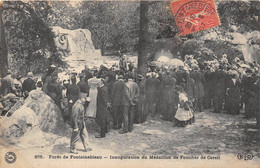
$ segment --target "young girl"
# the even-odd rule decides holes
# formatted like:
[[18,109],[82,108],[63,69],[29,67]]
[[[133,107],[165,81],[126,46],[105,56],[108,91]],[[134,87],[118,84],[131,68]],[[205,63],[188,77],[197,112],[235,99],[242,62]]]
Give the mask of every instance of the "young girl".
[[193,121],[194,123],[194,115],[192,103],[188,100],[188,97],[185,92],[182,86],[176,86],[175,89],[176,91],[179,95],[179,102],[177,111],[175,116],[176,124],[175,126],[184,127],[189,123],[190,125]]

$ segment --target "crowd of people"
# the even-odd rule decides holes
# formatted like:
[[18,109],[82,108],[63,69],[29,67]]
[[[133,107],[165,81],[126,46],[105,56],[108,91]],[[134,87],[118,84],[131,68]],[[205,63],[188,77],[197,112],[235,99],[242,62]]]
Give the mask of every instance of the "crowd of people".
[[[76,154],[75,145],[80,136],[86,152],[91,150],[84,120],[89,119],[97,122],[100,127],[100,133],[95,138],[104,138],[110,129],[110,121],[112,124],[113,129],[120,129],[119,134],[124,134],[133,131],[134,127],[134,123],[141,123],[145,122],[148,116],[154,117],[160,115],[162,120],[173,122],[173,126],[184,127],[195,122],[195,113],[200,112],[204,109],[212,109],[212,113],[226,113],[232,115],[238,115],[244,109],[244,118],[250,118],[255,117],[257,120],[257,126],[259,129],[260,107],[260,77],[259,66],[256,62],[248,63],[237,58],[229,62],[226,54],[219,60],[199,62],[191,55],[186,55],[183,61],[185,65],[175,66],[163,65],[159,67],[151,63],[147,63],[147,71],[146,75],[138,74],[133,63],[128,63],[125,56],[120,58],[117,70],[101,65],[99,69],[89,69],[86,65],[80,74],[74,73],[70,74],[70,79],[59,82],[56,67],[52,65],[47,69],[46,74],[42,76],[41,82],[36,83],[33,79],[33,73],[29,72],[26,79],[17,86],[15,84],[10,71],[8,71],[8,75],[2,79],[1,93],[3,97],[9,93],[13,93],[19,96],[27,97],[30,91],[34,89],[40,89],[50,96],[61,110],[64,120],[70,124],[73,129],[71,140],[71,152]],[[20,81],[21,77],[15,80]]]

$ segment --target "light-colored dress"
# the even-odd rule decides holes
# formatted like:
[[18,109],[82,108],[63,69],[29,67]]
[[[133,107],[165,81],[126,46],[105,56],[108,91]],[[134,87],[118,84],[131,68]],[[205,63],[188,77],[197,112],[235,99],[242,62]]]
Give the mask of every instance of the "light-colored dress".
[[88,79],[88,84],[90,88],[89,93],[90,102],[86,110],[86,113],[87,117],[91,117],[94,118],[96,117],[97,105],[97,87],[98,87],[102,84],[101,79],[99,79],[95,77]]
[[[182,106],[181,108],[179,104],[178,106],[178,110],[176,112],[175,118],[179,120],[180,121],[186,121],[190,120],[193,116],[192,109],[191,110],[190,106],[188,110],[185,110]],[[179,101],[185,103],[188,101],[188,97],[183,93],[180,93],[179,96]]]

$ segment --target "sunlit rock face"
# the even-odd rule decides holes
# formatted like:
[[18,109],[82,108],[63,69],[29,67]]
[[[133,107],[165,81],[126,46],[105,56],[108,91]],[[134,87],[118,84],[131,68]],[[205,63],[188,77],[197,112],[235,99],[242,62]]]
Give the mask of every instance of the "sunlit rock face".
[[88,65],[91,66],[93,61],[101,59],[101,54],[100,50],[96,50],[93,44],[91,37],[91,32],[87,29],[82,29],[70,30],[55,26],[56,27],[52,27],[52,29],[55,35],[55,43],[58,50],[61,54],[62,56],[62,60],[68,63],[72,69],[75,68],[78,72],[82,69],[84,69],[84,65]]

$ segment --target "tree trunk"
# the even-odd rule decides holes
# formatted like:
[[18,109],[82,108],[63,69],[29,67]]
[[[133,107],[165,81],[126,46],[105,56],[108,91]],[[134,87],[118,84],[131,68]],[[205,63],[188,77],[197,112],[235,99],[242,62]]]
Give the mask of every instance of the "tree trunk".
[[145,76],[147,69],[146,65],[148,57],[147,54],[148,53],[147,50],[149,44],[148,37],[148,16],[149,2],[147,1],[141,1],[140,4],[140,25],[139,36],[138,53],[138,73],[139,73]]
[[3,12],[3,7],[2,5],[4,4],[0,4],[0,21],[1,19],[0,26],[0,39],[1,43],[0,48],[0,68],[1,66],[0,73],[0,77],[2,78],[7,75],[6,74],[8,69],[8,52],[5,38],[5,34],[3,22],[2,16]]

